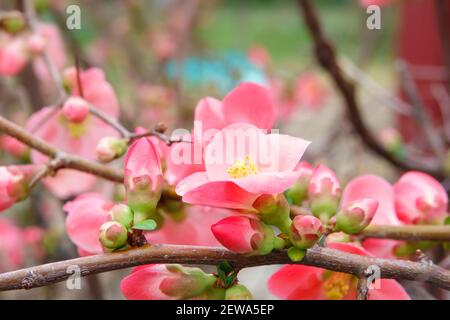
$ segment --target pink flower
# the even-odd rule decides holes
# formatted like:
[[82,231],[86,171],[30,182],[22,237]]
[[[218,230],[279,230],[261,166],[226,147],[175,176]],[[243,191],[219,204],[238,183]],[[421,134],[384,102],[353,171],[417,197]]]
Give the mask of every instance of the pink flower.
[[383,6],[391,4],[395,0],[359,0],[360,5],[364,7],[365,8],[371,5]]
[[242,215],[237,216],[232,216],[221,220],[212,226],[211,229],[214,235],[223,246],[232,251],[239,253],[251,253],[258,250],[258,248],[265,237],[263,228],[258,219]]
[[[28,130],[33,131],[35,135],[45,140],[58,148],[85,158],[89,160],[96,160],[96,147],[101,138],[107,136],[118,137],[117,131],[101,120],[91,115],[87,115],[83,121],[79,123],[69,121],[60,109],[55,111],[55,107],[45,107],[33,114],[29,119],[26,126]],[[114,117],[118,117],[118,104],[116,96],[109,83],[105,80],[103,71],[94,68],[83,72],[80,75],[83,88],[84,100],[92,104],[100,110]],[[51,192],[62,198],[81,193],[91,189],[97,180],[94,176],[68,169],[59,171],[55,177],[46,178],[44,182]],[[66,82],[72,90],[72,96],[77,96],[79,91],[76,81],[76,70],[66,72]],[[48,158],[34,150],[31,155],[33,163],[40,164],[47,162]],[[71,183],[76,179],[77,183]]]
[[[400,225],[402,224],[397,217],[394,206],[394,189],[385,179],[374,175],[364,175],[355,178],[349,182],[344,190],[341,202],[341,206],[344,206],[356,200],[367,198],[378,201],[379,204],[371,223],[373,225]],[[368,239],[363,241],[363,247],[376,256],[380,257],[393,258],[394,256],[392,251],[394,247],[398,245],[400,241],[384,239]]]
[[269,66],[271,59],[270,55],[266,48],[260,45],[255,45],[251,47],[247,50],[247,55],[251,63],[252,63],[258,67],[263,68],[265,68]]
[[222,245],[216,239],[211,231],[211,226],[215,223],[224,218],[234,214],[234,212],[230,210],[206,207],[204,206],[190,206],[184,210],[186,210],[185,215],[181,220],[172,218],[170,214],[166,215],[164,222],[162,227],[156,231],[146,232],[145,236],[148,242],[152,244],[174,244],[183,245],[204,246],[219,247]]
[[254,210],[251,206],[258,196],[265,194],[278,194],[283,192],[297,180],[299,175],[294,169],[308,146],[309,142],[299,138],[276,134],[265,135],[262,131],[253,125],[241,123],[227,126],[216,134],[206,148],[204,157],[205,163],[205,171],[192,174],[180,182],[176,189],[177,193],[183,196],[183,201],[194,204],[198,204],[236,209]]
[[77,245],[78,249],[86,255],[102,253],[103,251],[102,246],[99,240],[99,230],[102,224],[107,221],[110,220],[109,211],[113,204],[105,199],[103,195],[96,193],[88,193],[78,196],[75,200],[68,202],[64,205],[64,210],[68,213],[66,221],[66,229],[71,241]]
[[301,75],[297,80],[295,86],[295,97],[298,102],[303,106],[307,107],[311,110],[318,110],[324,103],[328,95],[327,91],[316,75],[312,73],[307,73]]
[[14,138],[10,136],[5,135],[0,137],[0,148],[4,150],[14,156],[19,158],[24,157],[28,155],[29,149],[26,145]]
[[[59,70],[63,68],[66,63],[66,57],[64,43],[62,36],[57,26],[53,24],[49,23],[44,23],[40,22],[37,27],[37,32],[29,38],[28,42],[28,46],[33,46],[28,49],[37,49],[37,47],[44,45],[52,61]],[[34,61],[33,66],[36,73],[38,77],[46,83],[51,81],[51,76],[49,72],[48,68],[42,57],[38,56]],[[37,37],[41,38],[43,43],[38,43],[36,48],[36,43],[33,44],[33,37]],[[32,41],[30,44],[30,39]]]
[[4,272],[16,269],[22,266],[23,263],[24,251],[22,232],[12,221],[4,217],[0,217],[0,272]]
[[132,144],[129,148],[124,161],[125,173],[125,184],[127,188],[131,190],[135,188],[135,184],[143,179],[143,177],[148,177],[150,184],[150,188],[152,192],[161,191],[163,180],[162,171],[158,152],[152,140],[148,138],[140,138]]
[[17,202],[24,200],[28,195],[28,185],[30,181],[34,174],[38,171],[39,167],[31,165],[21,165],[17,166],[0,166],[0,211],[5,210],[10,207]]
[[361,232],[364,228],[368,226],[372,220],[378,208],[379,204],[377,200],[366,198],[361,199],[353,201],[348,203],[342,207],[335,217],[336,221],[336,225],[337,229],[344,232],[348,234],[352,234]]
[[[343,273],[329,271],[315,267],[300,265],[287,265],[278,270],[269,280],[268,286],[271,293],[282,299],[295,300],[322,300],[326,299],[341,300],[352,300],[356,299],[356,278],[351,275]],[[405,291],[395,280],[385,279],[380,279],[380,288],[373,288],[369,289],[368,300],[409,300],[410,298]],[[350,243],[329,243],[327,246],[334,249],[354,254],[366,256],[371,256],[371,254],[362,248]]]
[[313,246],[317,242],[324,232],[324,228],[321,221],[317,218],[313,216],[306,215],[304,216],[297,216],[293,219],[289,233],[292,244],[301,249],[307,249]]
[[441,223],[448,215],[448,196],[445,190],[441,184],[431,176],[421,172],[411,171],[402,175],[398,181],[394,184],[395,200],[395,206],[398,218],[407,224],[426,223]]
[[141,266],[134,269],[132,273],[121,281],[120,288],[126,299],[133,300],[163,300],[186,299],[200,297],[205,291],[213,286],[216,280],[214,276],[205,273],[201,270],[197,268],[189,268],[178,265],[171,265],[155,264],[151,265]]
[[13,37],[5,33],[0,31],[0,76],[12,76],[16,75],[21,72],[28,62],[29,57],[23,37]]

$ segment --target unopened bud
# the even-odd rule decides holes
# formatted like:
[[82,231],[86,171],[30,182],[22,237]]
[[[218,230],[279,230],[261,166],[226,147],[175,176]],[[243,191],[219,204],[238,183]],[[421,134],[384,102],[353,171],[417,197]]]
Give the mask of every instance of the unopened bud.
[[6,16],[0,20],[0,24],[3,29],[7,32],[12,34],[16,34],[23,31],[25,29],[26,25],[25,19],[21,13],[17,11],[13,11],[15,12],[11,12]]
[[104,137],[98,142],[96,150],[98,159],[103,162],[109,162],[121,156],[126,152],[128,145],[126,139],[121,139],[110,137]]
[[316,217],[320,218],[323,222],[327,222],[334,215],[335,215],[338,208],[341,192],[339,181],[335,173],[327,167],[323,165],[319,165],[313,172],[308,189],[308,193],[311,210]]
[[313,172],[313,167],[307,161],[303,161],[294,169],[300,174],[298,179],[291,188],[286,191],[286,194],[293,204],[300,206],[308,197],[308,190],[309,182]]
[[369,225],[373,218],[375,214],[378,207],[378,201],[371,199],[360,199],[347,204],[339,211],[335,217],[336,219],[336,227],[337,231],[342,231],[348,234],[353,234],[361,232],[365,228]]
[[317,242],[324,232],[324,228],[321,221],[317,218],[313,216],[297,216],[293,219],[291,227],[289,231],[289,238],[293,245],[298,248],[303,249],[307,249],[313,246]]
[[231,287],[227,289],[226,290],[225,296],[225,300],[252,300],[252,295],[250,291],[243,285],[239,284],[236,284]]
[[74,123],[79,123],[83,122],[86,118],[89,112],[89,105],[87,101],[80,97],[73,96],[68,98],[64,104],[62,110],[64,116],[70,121]]
[[37,55],[37,54],[41,54],[44,50],[46,45],[46,41],[44,37],[38,34],[32,34],[27,40],[27,47],[30,52]]
[[132,227],[133,223],[133,212],[130,207],[124,204],[115,204],[109,211],[109,213],[111,217],[114,221],[118,222],[124,226],[129,229]]
[[114,221],[109,221],[102,224],[99,231],[99,239],[103,246],[107,251],[113,251],[120,248],[124,247],[127,243],[128,235],[128,231],[123,225],[118,222]]
[[253,203],[253,207],[258,211],[258,216],[265,224],[269,225],[273,225],[279,228],[282,232],[287,234],[291,224],[290,215],[290,207],[284,195],[281,194],[276,196],[272,195],[262,195]]

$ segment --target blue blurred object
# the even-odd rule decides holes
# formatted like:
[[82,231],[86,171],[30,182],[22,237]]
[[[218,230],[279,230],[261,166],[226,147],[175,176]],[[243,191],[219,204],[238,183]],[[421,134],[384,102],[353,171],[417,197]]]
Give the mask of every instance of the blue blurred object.
[[263,70],[251,63],[244,53],[232,51],[234,52],[226,52],[217,56],[217,58],[189,57],[180,63],[174,60],[169,61],[166,68],[166,74],[169,79],[174,80],[177,76],[179,71],[183,83],[188,86],[214,86],[221,94],[225,94],[241,82],[254,82],[263,85],[268,85],[268,80]]

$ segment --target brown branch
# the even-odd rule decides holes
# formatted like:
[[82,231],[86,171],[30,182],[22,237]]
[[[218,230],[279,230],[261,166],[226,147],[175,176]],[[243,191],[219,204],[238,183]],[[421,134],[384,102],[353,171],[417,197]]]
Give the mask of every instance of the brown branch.
[[376,154],[401,170],[417,170],[426,172],[439,179],[443,179],[445,175],[442,169],[438,167],[423,164],[421,166],[400,160],[391,153],[387,151],[366,126],[356,100],[354,90],[354,85],[343,76],[342,71],[338,64],[335,51],[333,46],[325,37],[314,6],[310,0],[297,0],[306,25],[311,35],[314,42],[316,57],[319,63],[329,74],[342,96],[347,112],[347,116],[354,129],[359,135],[365,145]]
[[415,241],[450,241],[450,226],[444,225],[440,226],[436,225],[415,225],[401,226],[375,225],[373,226],[369,226],[360,233],[357,237],[366,238],[384,238],[400,240]]
[[0,132],[3,132],[13,137],[32,148],[53,159],[59,158],[59,165],[52,168],[56,171],[63,168],[72,169],[92,174],[114,182],[123,183],[123,170],[111,168],[101,164],[87,160],[77,156],[66,153],[56,148],[50,144],[36,136],[29,133],[21,127],[14,123],[0,116]]
[[[285,251],[279,251],[263,256],[247,256],[235,253],[219,248],[166,245],[149,245],[142,247],[120,252],[90,256],[52,263],[0,274],[0,291],[19,289],[29,289],[63,281],[71,275],[67,271],[69,266],[79,266],[81,276],[85,276],[108,271],[127,268],[139,265],[155,263],[173,263],[203,265],[216,265],[222,261],[227,260],[234,267],[238,269],[263,265],[282,264],[292,264]],[[422,281],[450,290],[450,271],[435,265],[404,260],[390,260],[351,254],[327,248],[317,246],[308,250],[303,260],[298,263],[318,267],[334,271],[352,274],[358,277],[364,276],[369,267],[379,266],[382,278]]]
[[368,278],[364,275],[363,275],[358,278],[357,291],[357,300],[366,300],[368,299],[369,289],[367,283]]

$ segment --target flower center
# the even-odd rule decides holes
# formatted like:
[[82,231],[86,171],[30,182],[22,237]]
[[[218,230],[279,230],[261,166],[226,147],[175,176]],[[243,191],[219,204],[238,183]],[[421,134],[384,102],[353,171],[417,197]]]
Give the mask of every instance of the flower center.
[[353,277],[348,274],[336,272],[332,272],[328,274],[324,274],[324,280],[322,284],[322,288],[324,292],[325,297],[330,300],[342,300],[349,292],[353,281]]
[[254,161],[252,157],[253,156],[245,156],[245,158],[243,159],[239,159],[235,160],[234,164],[227,169],[227,172],[231,178],[242,178],[248,176],[255,175],[259,173],[259,170],[256,163]]

